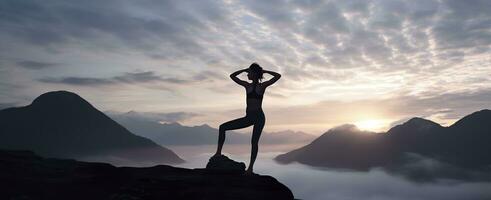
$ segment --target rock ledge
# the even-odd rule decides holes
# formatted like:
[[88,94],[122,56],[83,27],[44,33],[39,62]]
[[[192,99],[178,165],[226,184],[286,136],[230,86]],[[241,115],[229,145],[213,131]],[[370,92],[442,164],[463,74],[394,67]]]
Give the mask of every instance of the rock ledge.
[[231,159],[224,155],[219,155],[221,156],[214,156],[210,158],[208,163],[205,169],[209,172],[215,173],[234,174],[244,174],[246,166],[243,162],[237,162]]
[[251,176],[232,174],[220,174],[208,173],[204,170],[179,168],[165,165],[159,165],[152,167],[139,168],[131,167],[116,167],[109,164],[101,163],[80,162],[75,160],[55,159],[48,159],[40,157],[29,151],[0,151],[0,188],[2,188],[0,199],[140,199],[199,199],[203,200],[214,199],[232,199],[236,200],[257,199],[294,199],[293,194],[286,186],[269,176]]

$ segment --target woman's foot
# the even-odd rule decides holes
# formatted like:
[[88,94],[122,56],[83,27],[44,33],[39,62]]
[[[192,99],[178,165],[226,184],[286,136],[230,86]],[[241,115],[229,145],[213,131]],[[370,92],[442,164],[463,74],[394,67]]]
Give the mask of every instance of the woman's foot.
[[211,157],[218,157],[222,155],[223,154],[216,152],[218,153],[216,153]]
[[252,169],[247,169],[244,174],[246,175],[250,175],[248,176],[253,175],[258,175],[255,173],[253,173]]

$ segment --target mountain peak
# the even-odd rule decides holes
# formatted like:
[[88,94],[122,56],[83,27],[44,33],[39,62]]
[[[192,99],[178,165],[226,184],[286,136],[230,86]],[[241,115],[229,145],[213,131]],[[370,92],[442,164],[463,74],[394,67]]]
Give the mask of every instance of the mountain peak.
[[182,125],[178,122],[163,122],[159,124],[165,125],[172,126],[182,127]]
[[398,125],[399,127],[414,128],[421,130],[430,128],[435,127],[441,127],[441,125],[433,121],[418,117],[414,117],[400,125]]
[[405,135],[405,137],[409,135],[414,135],[412,134],[406,134],[409,133],[425,133],[432,130],[440,128],[444,128],[439,124],[434,122],[433,121],[418,117],[414,117],[402,124],[393,127],[388,131],[386,132],[392,135]]
[[478,111],[468,115],[459,120],[452,125],[450,126],[453,127],[471,127],[481,125],[487,125],[491,123],[491,110],[487,109],[483,109],[483,110]]
[[368,131],[361,131],[356,125],[352,124],[342,124],[344,125],[337,126],[330,129],[315,140],[318,140],[325,137],[338,136],[345,137],[349,137],[355,135],[373,135],[371,134],[364,134],[367,133],[372,133]]
[[35,99],[32,103],[33,106],[54,107],[67,106],[90,106],[90,104],[81,97],[78,95],[72,92],[66,91],[51,91],[53,92],[48,92],[41,95]]
[[414,117],[412,118],[403,124],[408,124],[422,126],[431,125],[431,126],[435,125],[439,125],[437,123],[433,122],[433,121],[418,117]]
[[356,125],[352,124],[344,124],[333,128],[330,130],[328,131],[335,131],[352,132],[358,132],[360,131],[358,127]]
[[36,98],[33,102],[36,102],[56,97],[67,98],[75,98],[73,97],[80,98],[80,99],[82,98],[78,95],[72,92],[61,90],[59,91],[55,91],[47,92],[43,94],[42,94]]
[[214,128],[209,125],[205,123],[204,124],[196,126],[195,127],[209,128]]
[[139,113],[133,110],[131,110],[123,114],[128,115],[135,115],[139,114]]
[[474,118],[481,117],[491,117],[491,110],[487,109],[482,109],[484,110],[477,111],[468,115],[462,119],[465,119],[467,117],[476,117]]

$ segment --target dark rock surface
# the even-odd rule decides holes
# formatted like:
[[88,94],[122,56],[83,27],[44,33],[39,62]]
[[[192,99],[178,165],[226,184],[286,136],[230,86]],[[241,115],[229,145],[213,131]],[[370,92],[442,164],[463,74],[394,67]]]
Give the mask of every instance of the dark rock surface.
[[179,168],[163,165],[143,168],[123,167],[116,167],[103,163],[93,163],[59,159],[48,159],[40,157],[29,151],[0,151],[0,199],[128,199],[200,199],[204,200],[211,199],[232,199],[236,200],[249,199],[294,199],[291,191],[285,186],[270,176],[254,176],[207,173],[207,170],[198,170]]
[[214,156],[210,158],[208,164],[207,162],[206,170],[217,173],[224,173],[239,174],[243,174],[245,171],[246,165],[242,162],[237,162],[231,159],[224,155],[219,155],[221,156]]

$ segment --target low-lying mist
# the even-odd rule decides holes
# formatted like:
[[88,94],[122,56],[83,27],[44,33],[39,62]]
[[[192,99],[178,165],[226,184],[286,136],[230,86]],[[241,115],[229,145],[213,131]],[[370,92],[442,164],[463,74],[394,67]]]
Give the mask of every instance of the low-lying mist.
[[[302,164],[294,163],[286,165],[279,164],[272,159],[277,155],[300,145],[262,145],[255,167],[255,172],[260,174],[271,175],[289,187],[297,199],[314,200],[357,200],[361,199],[368,200],[432,200],[436,199],[455,200],[478,200],[491,199],[491,182],[485,181],[482,177],[486,174],[472,173],[465,174],[460,170],[432,160],[411,155],[414,163],[392,169],[383,169],[377,168],[364,172],[358,171],[311,167]],[[188,168],[204,168],[208,160],[215,150],[215,145],[205,145],[201,146],[169,146],[187,162],[176,166]],[[231,159],[248,163],[250,147],[249,145],[225,145],[224,151]],[[88,158],[84,160],[101,161],[108,162],[104,159],[112,159],[112,163],[117,165],[144,166],[151,166],[159,163],[132,163],[114,158],[100,158]],[[444,179],[438,178],[440,173],[448,177],[448,173],[455,173],[455,179]],[[472,179],[460,178],[470,175]]]

